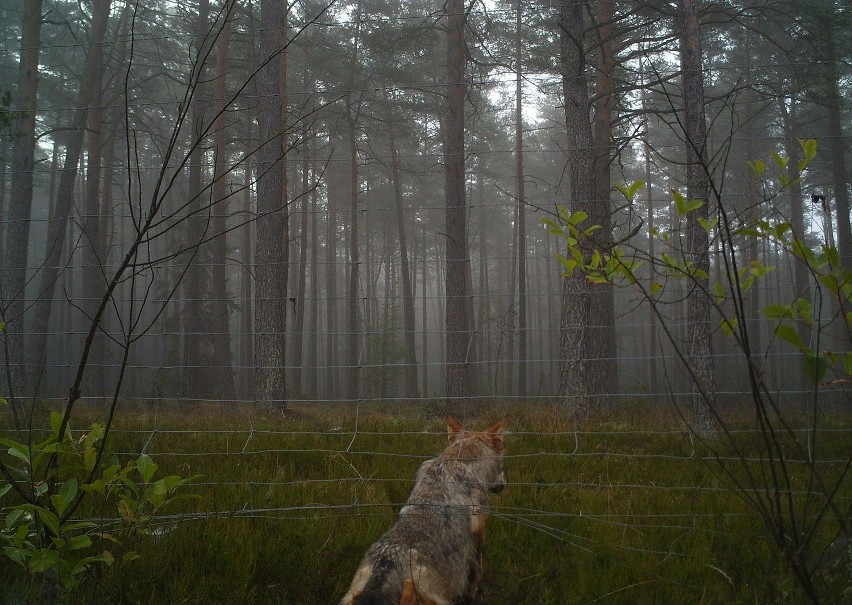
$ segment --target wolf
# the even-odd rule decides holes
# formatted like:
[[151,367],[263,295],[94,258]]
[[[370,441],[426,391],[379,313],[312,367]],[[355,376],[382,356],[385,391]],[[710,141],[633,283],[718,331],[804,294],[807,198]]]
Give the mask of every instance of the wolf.
[[449,445],[439,456],[423,463],[416,473],[414,487],[396,522],[365,554],[340,605],[457,605],[471,601],[476,593],[482,574],[482,561],[489,507],[489,492],[499,493],[507,486],[503,458],[504,446],[503,431],[505,418],[483,432],[468,432],[455,418],[447,417],[447,425]]

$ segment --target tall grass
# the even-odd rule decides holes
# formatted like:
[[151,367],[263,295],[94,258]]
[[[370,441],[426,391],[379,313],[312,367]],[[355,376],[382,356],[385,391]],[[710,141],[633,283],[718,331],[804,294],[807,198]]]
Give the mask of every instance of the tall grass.
[[[248,410],[222,415],[217,408],[124,410],[112,438],[117,455],[148,452],[164,472],[199,476],[192,489],[200,498],[179,503],[148,534],[128,537],[122,544],[104,543],[114,554],[132,548],[142,555],[133,562],[92,571],[81,592],[68,598],[73,603],[193,603],[332,604],[341,598],[364,551],[389,526],[409,493],[417,465],[442,450],[447,439],[440,406],[386,405],[351,407],[320,404],[290,409],[287,415],[253,415]],[[478,410],[464,421],[473,428],[483,428],[504,414],[508,416],[507,453],[508,490],[493,497],[485,559],[485,572],[478,604],[651,603],[792,603],[801,600],[797,585],[756,516],[726,482],[708,451],[695,444],[665,410],[638,405],[588,422],[580,431],[548,407],[512,405]],[[818,453],[826,476],[840,472],[850,444],[850,416],[836,413],[825,420]],[[827,560],[820,587],[828,602],[847,600],[852,579],[841,548],[837,566]],[[7,560],[0,562],[0,603],[13,602],[12,593],[38,595],[38,588]],[[757,457],[760,445],[743,419],[741,443]],[[852,501],[852,482],[845,480],[837,497],[846,512]],[[108,520],[116,516],[113,508],[87,508],[81,515]]]

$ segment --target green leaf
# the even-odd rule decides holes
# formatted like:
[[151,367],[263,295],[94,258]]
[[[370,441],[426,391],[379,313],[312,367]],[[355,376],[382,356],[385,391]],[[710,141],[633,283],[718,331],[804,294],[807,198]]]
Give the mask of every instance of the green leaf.
[[836,246],[829,246],[824,248],[824,252],[828,260],[828,262],[831,267],[835,267],[839,266],[839,252]]
[[617,184],[615,185],[616,187],[628,201],[633,201],[636,194],[639,189],[645,186],[645,181],[635,181],[629,185],[621,186],[623,185]]
[[797,331],[790,324],[782,323],[776,327],[775,334],[778,337],[786,341],[801,350],[806,350],[807,348],[801,341]]
[[849,351],[844,354],[844,371],[847,376],[852,376],[852,351]]
[[60,523],[57,516],[49,510],[39,507],[37,510],[39,517],[46,527],[55,536],[60,536]]
[[42,572],[56,565],[59,561],[59,553],[54,550],[46,548],[41,548],[36,551],[29,562],[29,568],[31,572]]
[[696,210],[704,205],[704,201],[700,199],[692,199],[694,200],[689,200],[684,204],[685,214],[690,212]]
[[673,269],[678,267],[677,261],[669,255],[666,252],[661,253],[661,258],[665,265],[669,268]]
[[560,262],[563,266],[566,275],[572,274],[576,268],[578,264],[576,260],[567,258],[562,255],[557,253],[557,257]]
[[798,142],[803,152],[804,156],[803,160],[806,164],[816,156],[817,150],[817,143],[816,139],[811,138],[804,140],[799,139]]
[[780,170],[785,170],[789,162],[789,158],[784,157],[776,152],[772,152],[772,156],[774,161],[778,165]]
[[698,224],[708,233],[709,233],[717,226],[718,222],[718,218],[711,220],[706,219],[700,216],[697,220]]
[[142,453],[137,460],[136,466],[144,482],[150,482],[151,479],[156,471],[157,466],[148,455]]
[[766,163],[760,160],[754,160],[752,161],[748,161],[746,162],[749,168],[753,171],[755,175],[759,177],[764,173],[766,169]]
[[67,546],[69,550],[78,550],[90,547],[92,545],[92,541],[90,537],[86,535],[80,535],[72,537],[68,541]]
[[812,267],[815,265],[815,255],[813,251],[809,246],[799,239],[795,239],[791,246],[791,250],[796,257],[806,262],[806,264]]
[[714,289],[716,296],[718,302],[723,302],[726,298],[724,289],[723,285],[719,282],[714,282]]
[[551,219],[545,217],[540,219],[548,228],[549,232],[554,235],[563,235],[563,227]]
[[50,412],[50,425],[54,436],[58,437],[61,426],[63,415],[58,411],[55,410]]
[[27,551],[14,547],[8,546],[3,548],[3,552],[9,559],[22,566],[26,568],[26,555],[29,554]]
[[797,298],[794,302],[792,306],[796,311],[800,317],[810,322],[813,318],[813,308],[812,304],[808,301],[802,298]]
[[721,327],[726,336],[732,336],[735,329],[738,324],[738,320],[736,318],[726,319],[723,318],[721,322]]
[[782,239],[786,232],[792,230],[792,224],[785,222],[783,222],[776,225],[773,230],[775,235],[779,240]]
[[572,225],[576,226],[588,219],[588,214],[584,211],[579,211],[572,214],[569,218],[568,222]]
[[134,551],[126,551],[122,556],[122,563],[128,563],[141,558],[141,555]]
[[13,508],[6,516],[5,520],[6,528],[10,530],[25,511],[21,508]]
[[839,288],[836,277],[832,274],[824,274],[818,276],[817,280],[833,294],[837,296],[839,292]]
[[28,466],[30,465],[30,452],[28,447],[11,439],[0,438],[0,445],[4,445],[8,447],[8,453],[9,455],[22,461]]
[[740,236],[748,236],[757,238],[761,237],[765,234],[758,229],[754,227],[742,227],[735,230],[733,235]]
[[679,215],[683,215],[686,213],[685,208],[685,199],[683,195],[679,191],[672,189],[671,192],[675,205],[677,211]]
[[804,358],[804,372],[809,381],[815,384],[820,383],[825,375],[827,368],[826,357],[809,354]]
[[20,546],[23,545],[29,536],[30,532],[29,524],[25,523],[20,525],[14,535],[13,541],[16,546]]
[[589,265],[592,269],[596,269],[600,268],[602,260],[602,256],[599,250],[594,250]]
[[59,515],[62,515],[65,511],[67,507],[71,503],[78,493],[78,482],[76,478],[71,478],[62,484],[57,494],[51,496],[51,500]]
[[659,282],[653,282],[650,287],[650,294],[653,295],[657,294],[658,292],[662,291],[663,287]]
[[774,304],[764,307],[761,311],[766,317],[771,319],[792,318],[793,316],[788,306]]

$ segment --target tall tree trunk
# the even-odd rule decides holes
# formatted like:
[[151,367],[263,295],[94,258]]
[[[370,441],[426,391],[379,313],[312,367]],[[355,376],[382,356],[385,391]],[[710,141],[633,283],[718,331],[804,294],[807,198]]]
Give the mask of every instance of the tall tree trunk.
[[235,0],[231,0],[223,11],[224,22],[217,40],[213,108],[214,170],[212,190],[212,232],[214,236],[212,255],[212,315],[214,329],[217,335],[214,339],[214,360],[217,385],[216,398],[220,400],[224,411],[236,398],[232,361],[229,298],[227,284],[227,218],[229,205],[228,200],[228,156],[227,135],[229,131],[225,116],[227,88],[228,58],[230,38],[230,20]]
[[19,404],[18,398],[29,395],[24,386],[27,382],[24,348],[24,326],[25,292],[32,204],[35,139],[42,0],[32,0],[24,3],[21,33],[21,48],[17,88],[11,125],[12,143],[11,181],[9,207],[9,222],[4,260],[2,299],[9,306],[3,311],[11,359],[7,360],[13,367],[13,384],[6,387],[14,390],[11,404],[17,427]]
[[[359,353],[360,337],[358,293],[360,278],[360,245],[358,225],[358,209],[359,183],[357,150],[357,118],[352,99],[353,92],[346,97],[345,105],[347,126],[349,159],[349,196],[350,210],[349,235],[349,254],[350,268],[348,276],[347,301],[347,333],[347,398],[353,402],[359,395]],[[361,1],[358,0],[356,7],[356,30],[350,65],[350,91],[358,80],[358,53],[360,41]],[[368,297],[367,305],[371,304]]]
[[[191,102],[191,149],[188,162],[187,240],[191,245],[200,244],[203,238],[203,220],[201,210],[203,145],[201,141],[207,105],[206,94],[206,70],[205,60],[209,50],[209,0],[198,0],[198,12],[196,24],[194,51],[196,59],[192,81],[195,87]],[[184,327],[184,394],[194,397],[199,396],[204,382],[201,377],[201,335],[203,330],[202,299],[202,267],[197,255],[191,260],[185,276]]]
[[75,121],[69,136],[64,167],[61,172],[54,215],[51,220],[47,238],[48,254],[42,270],[39,291],[39,299],[35,306],[35,316],[32,352],[34,361],[41,368],[45,360],[48,329],[55,289],[61,264],[60,259],[69,220],[74,204],[74,190],[90,108],[94,104],[101,86],[103,50],[110,9],[111,0],[94,0],[92,7],[93,20],[91,30],[91,41],[86,57],[86,66],[75,111]]
[[261,0],[261,11],[260,56],[263,61],[269,61],[260,69],[258,91],[258,115],[260,151],[258,156],[257,231],[255,246],[255,266],[256,286],[255,297],[255,398],[265,405],[273,405],[283,410],[286,393],[285,366],[286,303],[289,254],[287,237],[286,202],[286,154],[281,116],[285,83],[281,81],[281,63],[286,61],[284,42],[286,27],[286,15],[282,3],[276,0]]
[[825,106],[827,111],[831,166],[837,218],[838,248],[841,265],[848,270],[852,270],[852,229],[850,225],[849,176],[845,157],[846,149],[846,139],[843,126],[842,113],[844,106],[844,99],[840,89],[838,69],[837,41],[835,12],[831,3],[823,31],[825,38],[823,46],[827,53],[825,65]]
[[[682,26],[680,46],[684,104],[684,122],[686,141],[686,175],[688,200],[702,200],[701,207],[689,213],[686,218],[687,243],[686,260],[695,268],[709,275],[709,233],[699,224],[699,219],[707,220],[709,213],[709,186],[707,170],[707,145],[698,0],[680,0]],[[716,404],[715,369],[712,354],[709,297],[709,278],[692,277],[687,296],[688,357],[694,376],[692,388],[692,405],[696,430],[702,433],[711,433],[714,429],[712,411]]]
[[506,380],[505,387],[507,395],[511,396],[515,395],[514,377],[515,355],[515,321],[517,313],[516,304],[518,257],[518,216],[521,208],[515,203],[513,210],[513,221],[511,251],[507,254],[509,261],[509,269],[505,272],[508,276],[508,295],[506,299],[506,324],[505,333],[508,340],[506,358]]
[[[307,375],[307,383],[306,392],[311,397],[318,397],[318,389],[319,307],[319,265],[318,198],[316,186],[310,193],[310,217],[311,227],[310,250],[311,277],[310,294],[310,317],[308,329]],[[311,175],[316,179],[316,137],[312,137],[310,144]],[[310,89],[313,94],[316,83],[312,81]]]
[[351,103],[351,97],[347,97],[346,110],[348,127],[350,220],[348,225],[349,239],[349,256],[350,268],[348,277],[347,300],[347,334],[347,396],[350,401],[356,400],[359,395],[359,353],[360,337],[358,293],[360,278],[360,268],[358,218],[358,196],[359,190],[357,148],[357,131],[356,120]]
[[518,238],[517,251],[518,275],[518,396],[525,397],[527,393],[527,302],[525,200],[523,150],[522,82],[522,65],[521,58],[522,36],[522,0],[516,0],[515,63],[516,88],[515,109],[515,157],[517,212],[518,222],[517,226]]
[[464,43],[464,31],[467,14],[463,0],[448,0],[446,7],[448,19],[447,42],[447,110],[444,153],[445,167],[446,231],[446,393],[451,405],[456,409],[464,408],[471,392],[469,362],[468,355],[471,337],[468,319],[466,267],[468,260],[468,249],[465,192],[464,121],[466,53]]
[[338,360],[338,300],[337,289],[338,279],[337,258],[338,206],[339,202],[338,191],[340,187],[339,176],[336,171],[327,176],[328,187],[327,206],[325,270],[326,274],[326,320],[325,324],[326,334],[326,391],[328,399],[334,399],[339,396],[340,388]]
[[[103,277],[104,259],[103,234],[101,230],[101,183],[103,156],[102,149],[104,124],[102,106],[102,91],[100,85],[96,91],[88,118],[88,148],[85,198],[81,223],[81,227],[84,233],[82,240],[82,278],[84,286],[84,298],[82,305],[88,317],[94,317],[100,302],[100,298],[106,290],[106,284]],[[82,389],[85,394],[99,400],[104,394],[103,350],[105,345],[102,335],[98,332],[94,339],[85,381]],[[102,71],[100,64],[97,68]]]
[[[403,323],[405,350],[404,385],[404,397],[418,397],[417,380],[417,360],[416,356],[414,299],[411,280],[412,269],[409,263],[409,256],[405,228],[402,187],[395,126],[392,117],[388,122],[388,133],[391,152],[391,166],[400,258],[400,267],[402,287],[403,317]],[[387,91],[385,91],[385,100],[389,107]]]
[[253,355],[253,307],[252,284],[252,232],[255,222],[248,219],[253,215],[251,186],[253,177],[253,163],[248,155],[255,149],[251,120],[248,120],[245,152],[246,158],[244,163],[243,222],[245,222],[240,229],[241,240],[240,295],[242,307],[240,338],[240,355],[241,397],[248,399],[252,397],[252,379]]
[[422,348],[421,352],[422,366],[422,374],[423,396],[427,398],[429,394],[428,387],[428,376],[429,378],[428,365],[429,360],[428,351],[428,305],[427,290],[429,274],[427,267],[427,245],[425,233],[426,228],[424,220],[422,239],[421,267],[422,283],[421,289],[422,325],[421,331],[422,335]]
[[484,364],[482,372],[492,394],[496,393],[496,376],[492,376],[491,326],[489,300],[489,263],[487,235],[489,231],[488,220],[485,207],[484,180],[484,158],[481,154],[478,159],[477,181],[478,221],[479,238],[478,313],[477,323],[479,338],[479,355]]
[[[755,149],[754,142],[761,136],[754,124],[757,108],[761,103],[754,89],[754,78],[752,62],[752,31],[745,31],[744,47],[746,58],[745,88],[743,95],[745,101],[744,132],[746,161],[752,161],[755,157]],[[746,224],[753,225],[764,216],[760,191],[760,184],[753,171],[745,169],[745,162],[743,162],[744,183],[743,188],[746,198],[746,207],[743,214]],[[747,294],[747,299],[746,316],[750,347],[754,351],[760,351],[762,338],[760,294],[761,288],[753,286]],[[743,262],[759,259],[761,248],[760,238],[750,234],[744,238],[741,251]],[[717,260],[716,265],[720,270],[722,263]],[[722,259],[717,254],[716,259]]]
[[[795,98],[790,99],[790,109],[787,108],[787,101],[783,97],[778,99],[779,112],[782,118],[785,154],[789,159],[787,168],[788,172],[787,177],[792,184],[788,189],[788,197],[790,205],[790,221],[793,236],[801,242],[805,242],[805,234],[802,186],[797,174],[797,167],[800,160],[800,149],[795,137],[797,105]],[[790,255],[790,261],[793,265],[793,299],[800,298],[811,302],[812,293],[810,287],[809,271],[806,263]],[[809,343],[811,338],[810,329],[805,322],[797,322],[796,327],[799,338],[802,343]],[[798,388],[807,389],[806,377],[802,371],[790,374],[799,377]]]
[[306,125],[303,132],[303,143],[301,148],[302,158],[302,168],[301,172],[302,182],[299,230],[299,253],[297,273],[295,322],[292,337],[292,384],[291,389],[297,393],[303,393],[303,364],[304,334],[307,274],[308,243],[309,241],[308,226],[311,200],[308,194],[310,170],[310,161],[307,142],[308,132],[308,126]]
[[[616,100],[613,74],[616,64],[613,47],[613,26],[614,0],[599,0],[596,13],[598,46],[597,44],[593,133],[594,161],[593,203],[590,218],[592,223],[603,227],[592,235],[597,249],[608,252],[612,247],[612,205],[610,196],[611,186],[610,174],[613,106]],[[590,356],[595,362],[596,392],[600,397],[598,404],[611,401],[618,392],[618,377],[615,318],[614,287],[612,283],[602,283],[590,288],[592,320],[589,336]]]
[[[589,101],[587,88],[583,14],[585,4],[579,0],[571,0],[562,5],[560,13],[560,52],[567,139],[569,187],[569,209],[571,213],[583,211],[593,218],[594,194],[594,160],[591,128],[589,120]],[[560,322],[560,368],[559,395],[566,407],[580,417],[588,415],[594,405],[594,394],[601,392],[594,387],[599,381],[595,375],[596,368],[591,357],[590,328],[593,316],[590,286],[581,270],[576,270],[563,279]],[[594,249],[594,242],[588,237],[578,242],[584,258],[588,263]],[[589,220],[588,225],[597,224]]]
[[[647,113],[648,105],[646,96],[643,64],[640,62],[640,77],[641,81],[640,94],[642,110],[645,114],[643,120],[644,124],[643,147],[645,166],[648,242],[649,272],[649,292],[651,292],[652,285],[656,280],[655,253],[656,234],[651,165],[650,133],[649,122]],[[651,397],[656,397],[658,393],[657,368],[657,313],[654,307],[657,299],[652,297],[648,302],[648,369],[649,389]]]

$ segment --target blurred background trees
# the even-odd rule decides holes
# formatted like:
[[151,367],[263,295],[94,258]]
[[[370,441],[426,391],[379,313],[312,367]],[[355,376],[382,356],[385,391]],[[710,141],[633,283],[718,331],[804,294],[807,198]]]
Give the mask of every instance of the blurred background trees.
[[[588,411],[634,397],[689,397],[694,383],[659,328],[662,322],[697,359],[707,359],[702,386],[723,402],[736,402],[748,380],[720,329],[693,308],[697,289],[672,281],[655,300],[576,275],[560,276],[559,246],[538,219],[554,215],[556,203],[586,213],[599,228],[582,252],[588,260],[617,244],[702,262],[710,283],[724,273],[718,234],[673,211],[670,188],[704,200],[702,181],[714,183],[735,221],[789,221],[804,242],[836,242],[843,265],[850,264],[848,148],[850,60],[849,8],[842,2],[662,2],[462,3],[304,0],[284,11],[280,2],[48,2],[12,0],[2,3],[0,73],[10,100],[0,136],[0,241],[3,255],[2,312],[12,372],[2,378],[21,396],[53,397],[65,392],[94,302],[149,208],[146,200],[162,195],[154,230],[133,266],[137,280],[119,284],[103,322],[81,395],[97,399],[117,378],[122,338],[134,325],[125,396],[281,402],[301,399],[555,397]],[[798,354],[779,346],[760,309],[775,301],[816,297],[814,278],[786,251],[748,235],[734,244],[743,261],[776,268],[746,297],[754,348],[763,352],[783,395],[793,402],[807,387]],[[820,152],[796,185],[770,197],[746,163],[778,151],[794,164],[803,138],[817,138]],[[820,345],[835,351],[849,350],[849,330],[836,303],[836,319]],[[614,184],[645,181],[634,203],[625,203]],[[712,195],[703,209],[711,219],[716,212]]]

